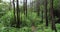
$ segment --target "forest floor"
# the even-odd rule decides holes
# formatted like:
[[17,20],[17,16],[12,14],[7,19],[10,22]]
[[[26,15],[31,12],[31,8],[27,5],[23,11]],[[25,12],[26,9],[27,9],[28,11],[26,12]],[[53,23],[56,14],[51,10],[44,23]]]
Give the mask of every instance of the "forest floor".
[[[32,32],[32,28],[30,27],[24,27],[17,29],[19,28],[8,27],[4,27],[0,22],[0,32]],[[51,27],[50,25],[48,28],[43,25],[39,25],[41,26],[36,27],[35,32],[52,32]],[[60,24],[56,24],[57,31],[60,32]],[[54,31],[53,30],[53,32],[54,32]]]

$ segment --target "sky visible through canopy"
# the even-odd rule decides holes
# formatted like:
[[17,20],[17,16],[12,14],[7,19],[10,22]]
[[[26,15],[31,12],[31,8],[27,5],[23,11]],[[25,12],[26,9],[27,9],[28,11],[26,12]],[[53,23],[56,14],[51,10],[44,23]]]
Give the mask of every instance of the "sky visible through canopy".
[[[23,4],[23,0],[19,0],[19,4],[23,5],[21,4]],[[27,4],[31,3],[29,2],[34,0],[32,0],[27,0]],[[10,0],[2,0],[5,2],[10,2]],[[13,0],[11,0],[11,1],[12,1]]]

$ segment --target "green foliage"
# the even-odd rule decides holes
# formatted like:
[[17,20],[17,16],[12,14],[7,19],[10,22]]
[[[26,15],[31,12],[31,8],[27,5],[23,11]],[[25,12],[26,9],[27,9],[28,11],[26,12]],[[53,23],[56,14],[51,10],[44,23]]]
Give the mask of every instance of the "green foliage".
[[[45,28],[45,19],[43,19],[44,23],[42,23],[42,19],[41,18],[42,18],[42,11],[44,11],[44,5],[40,5],[40,10],[41,12],[40,12],[40,16],[39,17],[37,16],[37,12],[34,10],[34,7],[28,8],[28,13],[27,13],[27,17],[24,15],[24,13],[23,13],[24,11],[23,11],[23,6],[20,6],[20,9],[22,9],[20,10],[20,18],[22,23],[21,25],[21,28],[18,29],[18,28],[10,27],[11,23],[15,21],[13,19],[15,19],[13,18],[14,17],[13,10],[9,10],[9,8],[8,9],[9,5],[6,4],[5,2],[4,4],[0,4],[0,32],[8,32],[7,30],[9,30],[9,32],[32,32],[32,28],[31,27],[32,26],[32,22],[34,22],[35,27],[36,26],[36,32],[52,32],[52,30],[51,30],[51,26],[49,25],[49,27],[48,28]],[[60,7],[59,0],[54,0],[54,4],[53,5],[54,5],[54,9],[58,9]],[[60,30],[60,24],[56,24],[57,30],[58,30],[58,32],[60,32],[59,30]],[[48,6],[47,5],[48,13],[49,13],[50,3],[49,0],[48,0]],[[48,18],[50,18],[49,14],[48,14]],[[43,12],[43,16],[45,16]],[[3,12],[2,14],[1,12]],[[59,7],[58,7],[59,6]],[[34,11],[33,11],[34,10]],[[41,23],[42,23],[42,24]],[[54,32],[54,31],[53,32]]]
[[53,5],[54,5],[54,9],[59,9],[60,5],[60,3],[59,5],[60,1],[59,3],[60,0],[55,0],[54,0]]

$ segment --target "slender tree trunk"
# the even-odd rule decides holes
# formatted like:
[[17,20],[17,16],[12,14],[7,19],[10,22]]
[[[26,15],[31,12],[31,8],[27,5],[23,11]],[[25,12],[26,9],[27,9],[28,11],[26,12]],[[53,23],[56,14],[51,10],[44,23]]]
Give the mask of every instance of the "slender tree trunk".
[[16,4],[17,14],[17,20],[16,27],[19,28],[20,28],[20,23],[21,25],[20,20],[20,14],[19,5],[19,1],[17,0],[17,4],[16,2],[17,6]]
[[56,30],[54,31],[57,32],[55,24],[55,21],[53,13],[53,0],[50,0],[50,12],[51,18],[52,26],[52,30]]
[[46,26],[48,26],[48,21],[47,10],[47,0],[45,0],[45,16],[46,22]]
[[14,0],[13,1],[13,11],[14,17],[14,21],[11,22],[11,26],[14,27],[15,27],[14,24],[16,24],[16,20],[15,9],[15,5]]
[[40,0],[36,0],[36,8],[37,14],[39,17],[40,11]]
[[42,12],[42,19],[41,23],[43,23],[43,9]]
[[23,8],[24,10],[24,15],[28,16],[27,15],[27,0],[24,0]]

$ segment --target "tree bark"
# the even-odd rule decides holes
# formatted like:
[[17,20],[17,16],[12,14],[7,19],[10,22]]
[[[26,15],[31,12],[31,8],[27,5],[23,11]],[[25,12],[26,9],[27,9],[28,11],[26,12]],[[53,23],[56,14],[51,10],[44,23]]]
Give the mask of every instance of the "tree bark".
[[14,0],[13,1],[13,12],[14,16],[13,19],[15,19],[11,22],[11,26],[14,27],[15,27],[14,24],[16,24],[16,15],[15,11],[16,11],[15,9],[15,5]]
[[17,19],[16,28],[20,28],[20,23],[21,25],[20,18],[20,14],[19,5],[19,1],[17,0],[16,5],[17,3],[16,7],[17,11]]
[[39,16],[40,12],[40,0],[36,0],[36,6],[37,16]]
[[24,12],[24,15],[28,16],[27,15],[27,0],[24,0],[23,8]]
[[50,0],[50,10],[51,20],[52,26],[52,30],[56,30],[54,31],[57,32],[55,24],[55,21],[53,13],[54,13],[53,10],[53,0]]
[[46,26],[48,26],[48,21],[47,10],[47,0],[45,0],[45,16],[46,22]]

